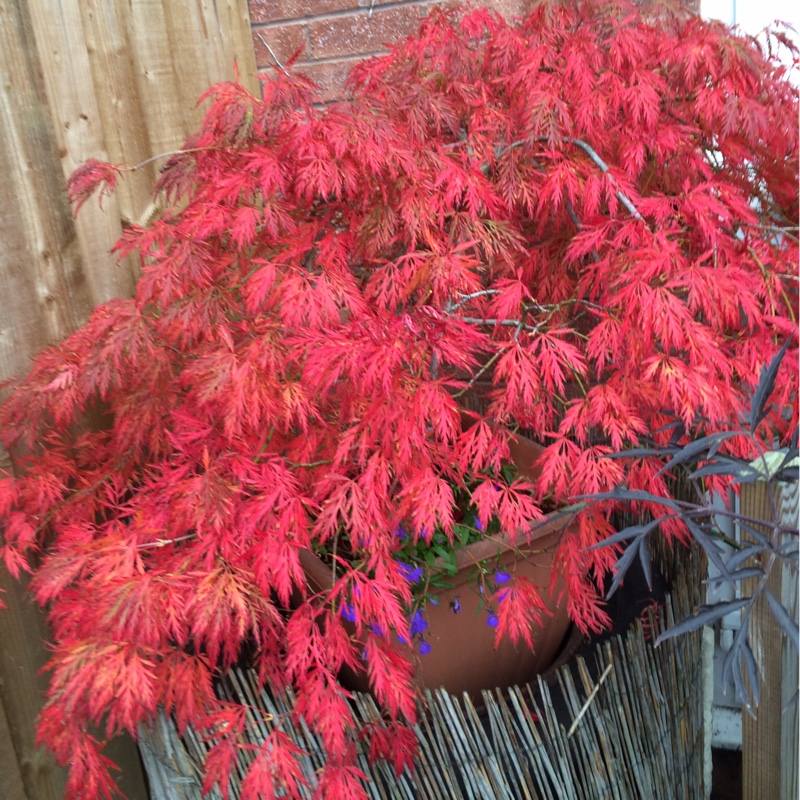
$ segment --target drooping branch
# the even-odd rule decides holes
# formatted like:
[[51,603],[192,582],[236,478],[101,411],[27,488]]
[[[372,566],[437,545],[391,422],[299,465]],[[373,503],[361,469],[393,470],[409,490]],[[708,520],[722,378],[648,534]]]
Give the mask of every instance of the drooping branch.
[[[564,142],[571,143],[583,149],[592,160],[611,181],[616,185],[616,179],[610,174],[608,165],[605,162],[589,144],[582,140],[575,138],[563,138]],[[617,187],[616,196],[629,212],[633,216],[644,223],[644,219],[632,201]]]
[[[589,144],[583,140],[571,137],[562,137],[560,141],[580,147],[609,179],[616,187],[617,181],[610,172],[609,166]],[[616,196],[633,217],[641,221],[646,222],[633,202],[617,186]],[[498,158],[508,151],[528,143],[526,140],[518,140],[508,145],[495,148],[495,157]],[[573,212],[570,217],[579,228],[580,224]],[[550,141],[543,137],[538,140],[543,142]]]

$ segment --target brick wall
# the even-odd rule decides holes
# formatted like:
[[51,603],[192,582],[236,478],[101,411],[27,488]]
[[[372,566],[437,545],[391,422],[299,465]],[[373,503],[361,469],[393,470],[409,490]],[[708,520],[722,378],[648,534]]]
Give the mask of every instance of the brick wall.
[[[340,95],[347,72],[356,61],[386,51],[386,45],[414,32],[429,9],[443,0],[403,0],[399,2],[360,0],[250,0],[250,10],[256,59],[260,71],[267,72],[273,61],[270,49],[281,63],[301,46],[305,48],[296,68],[309,74],[322,88],[324,100],[330,100]],[[486,4],[495,8],[509,18],[523,14],[534,0],[487,0]]]

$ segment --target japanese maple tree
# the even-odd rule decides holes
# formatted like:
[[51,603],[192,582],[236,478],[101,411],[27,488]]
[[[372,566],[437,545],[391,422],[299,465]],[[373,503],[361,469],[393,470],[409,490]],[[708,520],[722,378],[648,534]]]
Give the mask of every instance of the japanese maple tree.
[[[336,673],[364,663],[388,722],[377,727],[370,751],[402,768],[413,757],[413,652],[397,643],[409,635],[410,587],[394,556],[400,523],[415,538],[453,530],[454,492],[469,483],[482,522],[493,516],[512,534],[556,504],[619,484],[661,495],[667,490],[655,459],[604,459],[648,433],[663,441],[714,432],[739,417],[761,367],[797,329],[798,94],[767,46],[683,11],[643,11],[625,1],[542,3],[515,26],[484,10],[456,16],[433,11],[415,36],[353,69],[347,100],[321,107],[313,84],[287,67],[264,81],[261,99],[234,83],[216,86],[200,130],[165,165],[157,188],[166,209],[149,227],[127,230],[117,251],[142,258],[136,296],[99,306],[82,329],[39,355],[29,375],[11,383],[0,414],[3,442],[17,455],[18,472],[0,481],[3,557],[10,572],[33,571],[32,591],[48,612],[53,636],[50,687],[39,736],[70,769],[70,797],[105,797],[114,791],[101,741],[151,720],[159,707],[214,739],[204,785],[224,788],[248,717],[245,708],[216,699],[212,679],[246,653],[261,680],[295,688],[297,709],[318,732],[328,757],[315,790],[325,798],[365,797],[355,762],[354,719]],[[605,512],[593,506],[559,545],[557,561],[571,615],[583,630],[599,630],[607,621],[597,586],[615,558],[613,548],[586,549],[610,534]],[[298,796],[303,779],[293,743],[278,731],[259,750],[242,785],[242,798]],[[525,429],[548,446],[539,484],[500,478],[512,430]],[[96,189],[112,190],[126,168],[91,161],[75,173],[69,187],[78,208]],[[330,592],[309,593],[300,564],[299,551],[324,546],[333,556],[336,580]],[[526,631],[529,608],[519,602],[498,604],[498,630]],[[778,376],[781,405],[789,407],[797,389],[797,341]],[[460,405],[470,393],[481,393],[484,410],[463,430]],[[763,421],[770,437],[796,428],[795,410]],[[792,48],[783,34],[772,34],[768,46]],[[684,428],[659,430],[676,415]]]

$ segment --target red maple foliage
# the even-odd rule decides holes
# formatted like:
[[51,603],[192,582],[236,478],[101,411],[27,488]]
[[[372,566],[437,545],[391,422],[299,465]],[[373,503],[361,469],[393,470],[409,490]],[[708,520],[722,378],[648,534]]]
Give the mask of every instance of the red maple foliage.
[[[402,768],[413,753],[414,694],[409,656],[387,632],[408,638],[408,583],[393,557],[399,523],[415,537],[453,526],[453,489],[477,478],[480,514],[494,513],[511,533],[543,504],[617,486],[666,492],[657,462],[604,459],[679,417],[688,436],[719,429],[737,418],[762,365],[797,328],[798,98],[782,67],[753,40],[681,11],[644,12],[626,1],[541,3],[527,19],[513,26],[485,10],[454,17],[432,11],[417,35],[353,70],[348,100],[322,108],[308,79],[281,73],[264,82],[260,100],[235,83],[216,86],[202,127],[166,165],[156,190],[167,198],[167,210],[150,227],[130,229],[118,244],[119,255],[137,253],[143,266],[135,297],[101,305],[82,329],[39,355],[29,375],[14,382],[0,413],[3,441],[18,454],[19,476],[0,479],[0,515],[5,525],[2,555],[11,572],[33,571],[32,590],[48,611],[54,640],[49,695],[40,722],[40,737],[70,769],[70,798],[110,796],[112,786],[99,739],[148,722],[159,707],[215,738],[204,785],[226,784],[247,719],[244,708],[216,699],[212,679],[247,650],[261,680],[295,687],[299,713],[312,723],[328,754],[316,791],[327,798],[362,798],[350,705],[336,673],[364,659],[387,723],[377,727],[370,751]],[[595,583],[615,559],[611,548],[586,550],[609,533],[607,519],[594,510],[560,544],[557,562],[566,580],[570,613],[583,629],[599,629],[606,620]],[[282,787],[295,798],[304,782],[293,743],[276,731],[259,752],[242,784],[242,798],[270,797]],[[497,470],[517,426],[548,444],[544,470],[533,497],[523,483],[501,485]],[[540,609],[536,586],[509,584],[499,628],[525,638]],[[340,544],[332,591],[309,596],[298,555],[303,548]],[[76,173],[71,192],[80,204],[99,180],[112,185],[120,169],[94,162]],[[462,431],[459,401],[481,385],[487,405],[477,424]],[[778,381],[786,407],[797,390],[796,343]],[[361,640],[352,639],[339,613],[347,603]],[[795,413],[769,422],[786,433],[796,427]],[[99,409],[104,423],[86,429],[85,413]]]

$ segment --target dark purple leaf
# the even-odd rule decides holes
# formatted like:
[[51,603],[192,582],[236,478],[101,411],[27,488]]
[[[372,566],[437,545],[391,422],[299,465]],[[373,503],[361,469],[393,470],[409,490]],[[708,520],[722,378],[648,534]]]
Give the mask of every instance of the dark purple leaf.
[[666,471],[678,465],[693,461],[699,459],[702,455],[707,453],[711,447],[717,448],[723,441],[740,435],[739,431],[722,431],[701,438],[691,442],[678,450],[671,460],[662,467],[657,474],[661,474]]
[[789,560],[797,562],[798,558],[798,542],[796,538],[794,538],[783,543],[776,551],[780,557]]
[[577,496],[576,499],[583,500],[591,499],[597,501],[609,500],[616,501],[641,502],[656,503],[667,507],[679,513],[679,505],[671,498],[661,496],[642,490],[631,490],[619,487],[611,491],[607,492]]
[[682,620],[660,635],[656,641],[656,645],[682,634],[692,632],[712,623],[728,614],[741,609],[750,602],[750,598],[741,598],[718,603],[708,606],[702,606],[697,613]]
[[614,566],[614,578],[606,596],[608,600],[615,592],[624,578],[634,559],[637,555],[644,537],[639,536],[627,547],[623,554]]
[[[586,549],[594,550],[624,541],[626,541],[636,536],[647,534],[660,525],[664,518],[660,518],[644,525],[632,525],[594,545]],[[671,515],[667,518],[674,518],[675,515]]]
[[682,439],[686,432],[685,426],[682,420],[677,420],[676,422],[662,428],[666,429],[670,427],[674,427],[670,440],[669,445],[672,446],[678,445],[679,441]]
[[671,447],[665,448],[632,448],[627,450],[605,454],[603,458],[611,459],[632,458],[639,458],[653,456],[661,457],[677,451],[677,448]]
[[646,536],[642,536],[639,551],[639,555],[643,572],[648,587],[652,592],[652,574],[651,555],[648,537]]
[[684,517],[683,521],[695,539],[701,546],[711,561],[717,568],[721,575],[725,577],[732,586],[733,582],[728,568],[722,557],[722,552],[719,544],[716,540],[706,533],[690,518]]
[[758,669],[751,648],[747,642],[743,642],[740,648],[741,652],[741,658],[746,670],[749,687],[752,693],[753,704],[756,708],[760,703],[760,695]]
[[729,475],[734,476],[739,483],[745,483],[762,478],[761,472],[742,460],[726,456],[721,456],[717,455],[714,461],[706,464],[691,473],[689,477],[694,479],[704,477],[708,475]]
[[[752,697],[745,684],[742,673],[742,648],[747,646],[747,635],[748,631],[747,620],[743,620],[743,624],[737,632],[730,648],[723,661],[721,676],[722,684],[726,685],[732,678],[737,697],[751,717],[755,718],[752,703]],[[758,691],[756,682],[756,692]]]
[[789,639],[797,652],[800,653],[800,635],[798,631],[798,623],[792,619],[784,605],[777,600],[769,589],[765,589],[765,595],[773,614],[778,622],[782,630]]
[[750,524],[740,519],[738,520],[739,528],[750,536],[765,549],[771,549],[771,544],[768,538],[763,535],[763,533],[755,528]]
[[726,564],[729,570],[733,571],[738,569],[749,560],[763,551],[762,546],[755,544],[748,544],[736,552],[727,560]]
[[790,336],[768,366],[762,368],[760,378],[751,399],[751,407],[749,417],[750,431],[754,432],[766,415],[766,404],[774,389],[778,371],[781,363],[791,343],[793,337]]
[[[729,572],[729,576],[732,581],[737,582],[749,578],[758,578],[763,576],[763,570],[756,567],[751,567],[743,569]],[[710,586],[717,585],[729,579],[724,576],[717,576],[704,581]],[[728,566],[730,571],[730,562]]]

